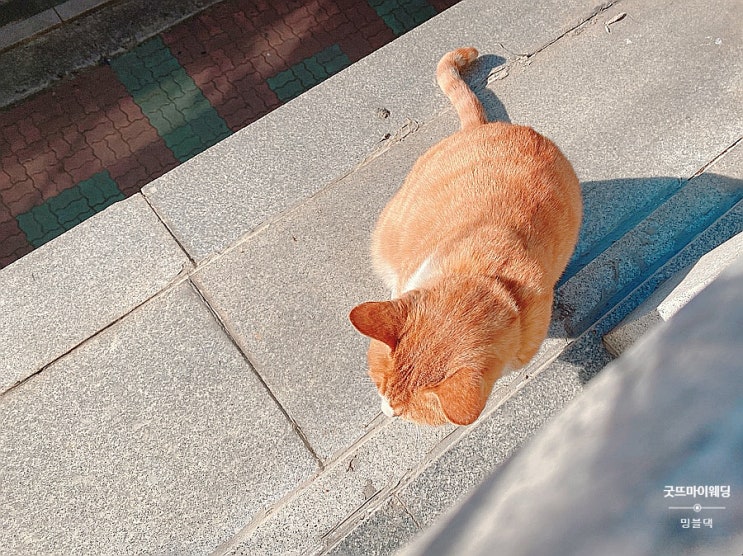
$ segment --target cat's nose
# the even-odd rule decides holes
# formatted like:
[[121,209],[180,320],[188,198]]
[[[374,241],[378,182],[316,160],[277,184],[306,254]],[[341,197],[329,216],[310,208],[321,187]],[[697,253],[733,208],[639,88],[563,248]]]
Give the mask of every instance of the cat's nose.
[[382,396],[380,406],[381,406],[381,410],[384,414],[385,415],[389,417],[395,417],[396,415],[394,411],[386,398]]

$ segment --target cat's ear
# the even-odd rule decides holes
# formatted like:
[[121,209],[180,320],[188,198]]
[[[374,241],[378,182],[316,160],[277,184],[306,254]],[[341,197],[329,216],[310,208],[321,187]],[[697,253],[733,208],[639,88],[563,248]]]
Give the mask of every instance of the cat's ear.
[[355,307],[350,313],[349,318],[358,331],[365,335],[385,343],[392,349],[396,347],[400,332],[405,321],[404,309],[398,300],[380,302],[366,302]]
[[473,369],[464,367],[460,369],[433,388],[433,392],[437,395],[444,414],[449,421],[458,425],[469,425],[477,419],[484,408],[487,398],[484,385],[484,381],[481,373]]

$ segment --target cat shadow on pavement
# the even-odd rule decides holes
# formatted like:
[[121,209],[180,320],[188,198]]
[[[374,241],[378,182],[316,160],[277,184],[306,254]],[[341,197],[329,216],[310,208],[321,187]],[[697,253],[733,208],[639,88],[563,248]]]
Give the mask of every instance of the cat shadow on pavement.
[[500,56],[489,54],[482,54],[464,74],[464,79],[468,83],[482,103],[488,117],[488,121],[498,121],[512,123],[505,107],[494,93],[486,87],[488,82],[488,78],[494,71],[497,67],[505,65],[506,59]]
[[[677,272],[685,271],[679,266],[691,264],[722,243],[743,231],[743,221],[729,213],[743,198],[743,180],[708,171],[688,179],[666,176],[610,179],[582,182],[584,216],[578,243],[572,258],[558,283],[553,323],[559,321],[569,335],[578,337],[611,312],[618,310],[618,320],[640,304],[659,286]],[[576,366],[582,383],[588,382],[598,369],[585,369],[585,352],[568,349],[560,356],[559,360]],[[569,289],[572,293],[564,293],[561,288],[574,279],[583,287]],[[725,224],[717,222],[728,214]]]

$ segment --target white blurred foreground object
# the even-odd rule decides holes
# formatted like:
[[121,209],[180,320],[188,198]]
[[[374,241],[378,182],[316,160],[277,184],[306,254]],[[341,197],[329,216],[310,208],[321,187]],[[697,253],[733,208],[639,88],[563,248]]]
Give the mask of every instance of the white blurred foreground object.
[[507,463],[480,486],[462,504],[403,552],[406,556],[551,554],[572,556],[606,554],[639,555],[714,555],[743,553],[743,289],[743,256],[739,258],[670,320],[646,336],[597,376],[580,396]]

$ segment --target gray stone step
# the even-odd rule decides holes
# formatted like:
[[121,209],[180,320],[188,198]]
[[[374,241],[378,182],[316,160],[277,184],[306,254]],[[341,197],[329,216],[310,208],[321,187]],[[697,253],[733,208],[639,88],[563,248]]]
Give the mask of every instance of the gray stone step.
[[[743,197],[743,181],[737,177],[715,173],[716,165],[689,180],[679,180],[674,193],[641,221],[635,223],[622,235],[609,243],[603,238],[584,239],[579,245],[576,260],[584,261],[579,270],[574,272],[575,265],[569,266],[557,294],[559,311],[565,316],[564,324],[569,335],[578,335],[599,319],[658,269],[672,259],[686,246],[739,203]],[[735,176],[743,176],[743,144],[738,144],[723,156],[719,168]],[[651,185],[643,180],[637,180],[625,187],[645,189]],[[588,262],[584,254],[598,251],[597,247],[608,243],[607,247]],[[593,203],[594,187],[585,192],[587,205]],[[589,211],[586,217],[586,228],[590,228],[596,215]],[[615,195],[628,197],[630,202],[634,200],[632,195],[625,195],[625,189],[614,189]],[[618,234],[620,223],[612,229],[611,235]],[[706,249],[712,249],[717,245],[709,245]],[[607,217],[604,209],[602,218]]]
[[618,357],[641,337],[660,324],[667,321],[710,283],[743,252],[743,234],[738,234],[706,254],[694,264],[678,272],[655,290],[651,296],[624,319],[619,325],[604,336],[604,345],[613,356]]

